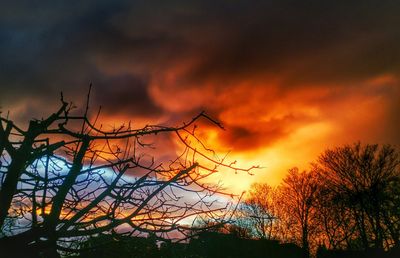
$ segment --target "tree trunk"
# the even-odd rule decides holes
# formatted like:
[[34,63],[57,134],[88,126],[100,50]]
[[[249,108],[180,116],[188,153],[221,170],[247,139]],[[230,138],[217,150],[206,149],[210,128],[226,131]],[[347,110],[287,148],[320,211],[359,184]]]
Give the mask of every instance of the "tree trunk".
[[309,258],[310,256],[309,248],[308,235],[308,228],[306,224],[303,228],[302,233],[302,240],[303,256],[305,258]]

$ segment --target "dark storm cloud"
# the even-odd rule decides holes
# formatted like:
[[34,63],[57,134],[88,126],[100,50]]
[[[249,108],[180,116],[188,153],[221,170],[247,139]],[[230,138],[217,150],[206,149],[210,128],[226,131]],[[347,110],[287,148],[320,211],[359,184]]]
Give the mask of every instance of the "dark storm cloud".
[[235,8],[228,5],[217,8],[210,8],[213,15],[208,14],[209,20],[202,20],[189,24],[202,31],[206,31],[205,27],[219,31],[213,35],[198,35],[195,28],[192,36],[206,37],[199,40],[206,42],[202,50],[208,53],[200,56],[200,63],[187,76],[195,81],[214,77],[224,80],[233,80],[253,76],[257,74],[285,74],[286,86],[301,82],[342,81],[362,78],[385,72],[399,71],[400,55],[399,49],[400,35],[396,29],[400,24],[400,18],[398,14],[400,4],[393,1],[363,1],[363,3],[335,1],[330,2],[324,1],[256,1],[246,6],[240,5]]
[[114,76],[110,78],[92,82],[97,86],[95,87],[94,96],[97,106],[103,106],[103,111],[108,115],[126,115],[126,113],[136,116],[152,117],[155,116],[160,115],[161,111],[158,107],[153,104],[146,90],[147,82],[129,75],[123,75],[121,76]]
[[97,43],[87,39],[95,27],[96,20],[101,27],[102,18],[106,18],[109,14],[106,7],[71,6],[67,2],[63,4],[56,1],[50,1],[46,3],[35,3],[27,1],[25,5],[12,4],[3,6],[2,11],[2,34],[1,43],[2,90],[5,96],[17,101],[19,97],[28,96],[41,97],[45,91],[48,97],[62,90],[67,92],[80,94],[80,86],[86,89],[90,77],[94,75],[95,68],[88,59],[92,53],[92,47]]
[[[288,94],[296,94],[304,88],[315,92],[334,86],[336,90],[320,95],[311,94],[304,97],[301,103],[321,107],[348,99],[349,95],[361,92],[363,96],[376,94],[387,100],[391,109],[385,122],[400,130],[395,114],[398,107],[395,99],[399,94],[397,82],[378,92],[373,88],[364,86],[363,82],[378,76],[389,74],[398,79],[400,64],[400,1],[312,1],[278,0],[270,1],[86,1],[72,3],[68,1],[26,1],[10,4],[3,4],[0,13],[0,105],[8,108],[25,102],[25,112],[29,112],[29,103],[34,100],[45,103],[56,103],[59,91],[64,91],[66,96],[73,101],[84,98],[89,82],[93,82],[95,103],[105,107],[105,112],[121,114],[128,116],[158,116],[168,111],[168,106],[177,105],[175,116],[182,109],[179,104],[188,106],[181,114],[202,108],[210,109],[220,119],[224,112],[238,105],[246,106],[252,99],[240,96],[235,103],[224,99],[212,104],[215,96],[229,95],[244,81],[260,81],[277,80],[278,91],[269,94],[269,89],[257,89],[264,97],[265,107],[262,111],[272,109],[278,100],[287,101],[288,107],[293,100]],[[241,147],[254,140],[254,135],[271,139],[279,139],[288,135],[298,122],[276,119],[272,115],[267,120],[272,122],[256,132],[243,125],[232,125],[232,132],[225,138],[228,142]],[[193,98],[183,103],[182,98]],[[171,74],[177,77],[171,80]]]
[[[26,0],[25,5],[4,6],[2,13],[1,46],[3,88],[9,88],[4,83],[31,89],[32,94],[43,88],[63,87],[65,78],[77,78],[67,82],[76,84],[95,75],[96,64],[92,58],[97,57],[113,62],[109,65],[140,67],[142,71],[153,72],[154,67],[160,67],[189,58],[198,58],[199,62],[187,75],[188,79],[199,80],[214,77],[231,78],[237,76],[251,76],[257,73],[286,73],[292,80],[339,80],[399,69],[400,56],[399,49],[400,36],[398,32],[400,4],[396,1],[343,1],[326,2],[316,1],[224,1],[136,1],[128,2],[115,1],[111,4],[96,2],[74,5],[69,2],[52,1],[33,4]],[[78,87],[70,83],[68,87]]]

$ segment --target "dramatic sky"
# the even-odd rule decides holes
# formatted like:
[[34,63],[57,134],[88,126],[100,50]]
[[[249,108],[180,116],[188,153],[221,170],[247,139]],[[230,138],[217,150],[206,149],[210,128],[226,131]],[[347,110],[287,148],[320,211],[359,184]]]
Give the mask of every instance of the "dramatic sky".
[[10,110],[12,118],[21,121],[31,117],[41,118],[44,112],[51,112],[58,103],[59,92],[63,91],[66,99],[79,103],[87,92],[89,82],[93,82],[92,106],[103,105],[103,120],[117,123],[126,120],[148,123],[176,124],[189,119],[203,109],[226,126],[225,132],[205,125],[202,132],[206,142],[221,153],[231,151],[230,157],[243,166],[258,164],[264,167],[252,177],[241,175],[224,176],[225,184],[237,190],[246,188],[253,181],[264,181],[276,185],[289,167],[298,166],[304,168],[322,151],[328,147],[355,142],[400,144],[400,1],[346,1],[250,0],[158,1],[27,1],[3,1],[0,10],[0,104],[2,112]]

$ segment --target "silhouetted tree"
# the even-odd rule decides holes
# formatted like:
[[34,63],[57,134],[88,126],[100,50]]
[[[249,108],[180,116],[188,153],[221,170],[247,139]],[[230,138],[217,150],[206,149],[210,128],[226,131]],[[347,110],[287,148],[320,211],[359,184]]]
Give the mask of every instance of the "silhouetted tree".
[[[320,172],[320,180],[323,188],[320,197],[322,206],[321,211],[331,211],[329,220],[332,225],[326,228],[326,234],[332,238],[331,242],[340,242],[345,241],[348,247],[359,241],[363,249],[375,248],[379,249],[388,248],[399,243],[400,215],[399,211],[400,199],[399,191],[400,173],[399,167],[400,161],[398,151],[393,147],[389,145],[382,146],[357,143],[328,150],[319,157],[317,166]],[[334,227],[338,227],[342,233],[334,234]]]
[[[239,171],[249,170],[237,168],[216,158],[212,151],[206,148],[195,134],[195,122],[200,119],[205,119],[217,126],[222,126],[202,112],[187,123],[177,127],[150,125],[135,130],[128,124],[106,130],[103,126],[98,125],[98,115],[91,120],[89,114],[89,93],[86,106],[81,116],[72,113],[73,105],[66,102],[61,97],[61,107],[53,114],[43,119],[30,121],[27,129],[21,128],[7,117],[0,116],[0,223],[1,233],[0,244],[3,255],[8,250],[14,253],[20,250],[28,250],[32,256],[58,257],[60,252],[77,252],[76,240],[85,240],[90,236],[111,232],[133,236],[152,232],[159,237],[169,237],[170,232],[187,234],[188,227],[183,225],[182,221],[200,214],[204,216],[224,212],[231,204],[215,205],[211,196],[217,193],[223,194],[219,186],[205,183],[204,179],[222,167]],[[152,154],[152,145],[146,142],[157,141],[159,134],[168,134],[174,135],[181,145],[182,152],[169,162],[158,161]]]
[[329,249],[345,249],[349,247],[349,241],[354,233],[354,222],[351,217],[348,208],[336,195],[333,191],[323,184],[323,180],[319,180],[320,183],[315,204],[317,220],[319,223],[320,240],[325,247]]
[[276,189],[265,183],[261,184],[257,183],[252,185],[245,199],[240,206],[238,210],[236,222],[237,225],[243,228],[247,228],[254,237],[264,239],[272,239],[276,238],[279,230],[279,226],[277,214],[276,199]]
[[289,170],[288,174],[284,179],[279,189],[284,211],[295,220],[296,233],[295,237],[301,241],[299,241],[303,249],[305,258],[310,256],[310,236],[316,226],[314,205],[317,197],[318,184],[315,171],[306,172],[308,171],[299,172],[298,168],[293,168]]
[[374,258],[379,254],[384,254],[390,256],[400,250],[399,240],[400,230],[400,160],[398,151],[392,146],[364,145],[357,143],[328,150],[321,154],[317,163],[312,164],[310,171],[299,172],[297,168],[290,169],[288,174],[277,188],[273,188],[266,184],[254,184],[239,209],[236,224],[249,229],[253,238],[273,238],[285,243],[294,242],[302,246],[304,251],[304,257],[314,253],[319,245],[320,254],[335,257],[346,254],[362,257],[367,254]]
[[310,235],[316,231],[316,212],[314,207],[318,188],[318,184],[315,171],[305,172],[307,171],[299,172],[297,168],[291,168],[279,187],[273,188],[267,184],[253,184],[246,199],[242,204],[239,210],[239,221],[246,227],[250,228],[256,238],[267,239],[277,239],[284,242],[295,242],[301,245],[304,251],[304,256],[309,258],[310,242]]

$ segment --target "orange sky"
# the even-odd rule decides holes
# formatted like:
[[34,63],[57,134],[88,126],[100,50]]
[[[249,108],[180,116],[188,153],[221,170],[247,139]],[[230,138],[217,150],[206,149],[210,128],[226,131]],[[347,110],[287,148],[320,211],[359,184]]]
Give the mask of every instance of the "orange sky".
[[[296,166],[305,169],[326,148],[358,141],[378,143],[391,143],[390,128],[391,124],[385,121],[390,120],[391,103],[387,103],[387,96],[378,95],[367,93],[381,90],[390,92],[395,96],[399,96],[398,82],[393,75],[383,75],[363,81],[363,87],[348,92],[337,101],[326,103],[319,101],[333,94],[344,94],[342,88],[331,85],[326,87],[318,85],[314,87],[308,86],[287,92],[279,93],[279,85],[270,85],[262,80],[243,83],[239,82],[230,86],[230,92],[202,92],[190,91],[181,93],[177,98],[183,98],[175,105],[168,104],[171,97],[168,92],[155,90],[155,98],[162,105],[173,112],[182,112],[195,106],[204,106],[208,105],[215,106],[221,111],[217,118],[224,124],[226,130],[210,127],[200,130],[200,134],[207,144],[216,150],[222,156],[229,151],[229,160],[238,160],[238,165],[245,167],[259,164],[262,168],[254,171],[254,177],[243,173],[234,176],[230,171],[216,176],[212,180],[222,180],[224,185],[238,193],[247,189],[253,182],[266,182],[274,185],[278,184],[289,168]],[[197,99],[193,102],[187,101],[191,99]]]
[[[223,131],[204,124],[199,130],[204,140],[222,155],[230,150],[229,159],[236,160],[240,166],[260,165],[254,176],[242,175],[222,175],[224,184],[237,192],[244,190],[253,182],[266,182],[277,185],[289,167],[297,166],[304,168],[326,148],[358,141],[373,143],[388,143],[399,145],[400,117],[400,39],[398,31],[400,3],[395,1],[368,1],[363,3],[312,1],[299,5],[297,1],[241,1],[227,1],[114,1],[108,4],[89,1],[72,5],[52,4],[29,6],[11,3],[0,10],[1,35],[0,40],[0,107],[3,112],[10,110],[11,117],[19,121],[43,117],[43,112],[52,112],[58,103],[59,92],[63,90],[65,98],[79,104],[84,100],[89,82],[93,82],[92,107],[103,106],[103,121],[117,124],[128,119],[138,126],[153,123],[179,125],[203,110],[223,123],[227,130]],[[173,145],[170,139],[163,139],[158,155],[165,158]]]

